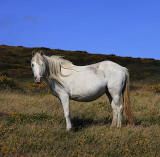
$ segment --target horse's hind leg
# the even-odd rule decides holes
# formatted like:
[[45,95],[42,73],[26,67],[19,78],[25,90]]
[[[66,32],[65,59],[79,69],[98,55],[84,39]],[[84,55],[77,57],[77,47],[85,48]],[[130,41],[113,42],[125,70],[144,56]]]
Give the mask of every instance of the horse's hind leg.
[[121,102],[121,98],[119,94],[117,95],[112,95],[114,104],[115,104],[116,109],[117,113],[117,127],[121,127],[122,121],[122,114],[123,108]]
[[113,92],[112,90],[109,90],[108,94],[107,92],[107,95],[110,101],[113,111],[113,118],[112,122],[111,127],[113,127],[117,125],[117,127],[121,127],[122,121],[122,112],[123,108],[121,103],[121,99],[120,92]]
[[106,94],[108,96],[110,103],[112,107],[113,113],[113,118],[111,126],[112,127],[116,126],[118,117],[117,113],[117,109],[115,104],[110,93],[107,91]]

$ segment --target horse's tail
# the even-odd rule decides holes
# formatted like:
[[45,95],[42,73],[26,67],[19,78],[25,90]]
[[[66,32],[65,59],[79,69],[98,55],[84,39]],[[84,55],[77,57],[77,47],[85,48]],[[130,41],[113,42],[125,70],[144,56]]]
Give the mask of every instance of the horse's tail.
[[130,125],[134,125],[134,122],[131,110],[130,102],[129,89],[130,91],[129,86],[129,73],[127,68],[124,68],[124,69],[126,76],[126,80],[122,95],[123,97],[124,108],[126,115],[127,119],[128,117],[128,122]]

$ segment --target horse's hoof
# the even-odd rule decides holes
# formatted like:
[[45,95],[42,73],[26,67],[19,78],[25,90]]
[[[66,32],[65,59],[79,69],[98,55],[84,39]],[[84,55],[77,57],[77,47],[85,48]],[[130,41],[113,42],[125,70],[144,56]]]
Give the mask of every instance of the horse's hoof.
[[73,132],[73,128],[69,128],[65,130],[69,131],[67,132]]
[[118,127],[116,125],[112,125],[111,124],[110,129],[116,129]]

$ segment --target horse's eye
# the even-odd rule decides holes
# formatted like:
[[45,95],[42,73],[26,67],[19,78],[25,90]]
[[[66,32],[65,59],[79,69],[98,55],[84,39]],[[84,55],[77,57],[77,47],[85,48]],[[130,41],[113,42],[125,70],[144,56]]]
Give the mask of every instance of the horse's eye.
[[32,64],[32,67],[34,67],[34,64]]

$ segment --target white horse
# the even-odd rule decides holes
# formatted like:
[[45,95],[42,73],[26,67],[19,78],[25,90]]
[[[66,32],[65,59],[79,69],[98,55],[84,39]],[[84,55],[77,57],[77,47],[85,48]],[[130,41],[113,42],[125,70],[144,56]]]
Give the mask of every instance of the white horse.
[[105,93],[108,97],[112,107],[113,111],[113,118],[111,126],[121,127],[122,121],[122,109],[123,109],[121,101],[121,95],[122,93],[125,109],[126,115],[130,124],[134,125],[130,107],[129,94],[129,87],[128,89],[129,77],[128,71],[126,68],[119,65],[113,62],[109,61],[105,61],[90,65],[84,66],[79,66],[73,65],[70,61],[66,60],[59,56],[54,56],[54,55],[50,57],[46,56],[41,52],[33,52],[32,57],[31,64],[34,75],[35,81],[37,83],[41,83],[43,77],[47,83],[50,89],[52,94],[59,98],[62,104],[64,110],[64,114],[66,119],[66,128],[68,131],[71,130],[72,126],[70,118],[69,99],[86,102],[95,100],[101,96]]

